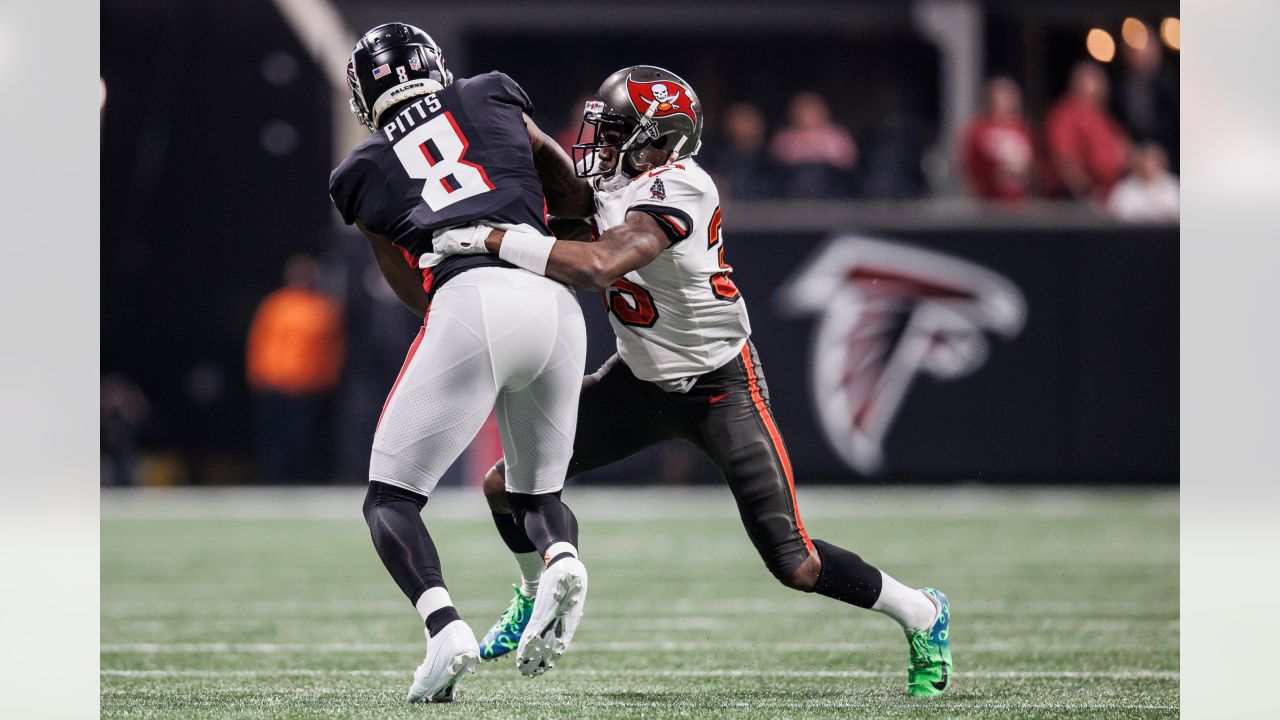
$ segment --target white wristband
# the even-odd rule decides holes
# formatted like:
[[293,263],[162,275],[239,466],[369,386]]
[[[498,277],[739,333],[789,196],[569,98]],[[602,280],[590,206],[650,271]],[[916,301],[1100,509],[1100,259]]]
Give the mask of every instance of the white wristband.
[[502,240],[499,252],[500,258],[517,266],[539,275],[545,275],[546,266],[556,238],[524,230],[507,230]]

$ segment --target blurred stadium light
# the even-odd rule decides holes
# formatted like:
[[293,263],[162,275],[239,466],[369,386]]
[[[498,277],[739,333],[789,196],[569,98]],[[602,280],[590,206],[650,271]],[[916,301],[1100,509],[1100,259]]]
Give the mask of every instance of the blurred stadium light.
[[1160,28],[1160,34],[1162,39],[1166,46],[1175,51],[1180,51],[1180,19],[1175,17],[1165,18],[1161,23]]
[[1143,49],[1149,40],[1149,34],[1147,26],[1143,21],[1133,17],[1129,17],[1124,20],[1121,31],[1124,42],[1135,49]]
[[1094,28],[1089,31],[1086,40],[1086,47],[1091,57],[1100,62],[1109,63],[1114,59],[1116,48],[1115,40],[1110,33],[1100,28]]

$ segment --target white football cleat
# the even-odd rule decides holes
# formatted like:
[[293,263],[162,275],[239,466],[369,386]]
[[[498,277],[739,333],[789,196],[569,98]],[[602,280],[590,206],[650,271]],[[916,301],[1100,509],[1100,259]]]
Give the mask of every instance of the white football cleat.
[[582,616],[588,584],[586,568],[577,557],[568,557],[554,563],[543,572],[530,620],[521,637],[516,656],[517,666],[524,676],[534,677],[553,667],[556,661],[567,649]]
[[406,698],[410,703],[429,702],[451,702],[454,698],[455,687],[465,674],[473,673],[479,661],[479,648],[472,631],[463,620],[455,620],[447,625],[437,636],[428,638],[428,649],[424,660],[414,673],[414,680]]

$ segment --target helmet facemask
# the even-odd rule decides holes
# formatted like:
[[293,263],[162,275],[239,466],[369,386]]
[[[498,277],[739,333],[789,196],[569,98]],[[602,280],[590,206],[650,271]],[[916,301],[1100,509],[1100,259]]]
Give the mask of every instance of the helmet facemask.
[[696,154],[699,150],[703,122],[701,106],[691,86],[674,73],[654,66],[632,66],[616,71],[603,81],[592,100],[586,103],[577,143],[573,147],[573,157],[579,177],[597,177],[596,186],[602,188],[602,182],[621,183],[653,169]]
[[[634,177],[664,163],[671,154],[663,149],[668,138],[657,135],[656,128],[652,122],[638,122],[624,115],[606,112],[605,104],[597,99],[587,103],[576,143],[572,147],[572,155],[578,177],[600,177],[611,179],[624,175]],[[603,168],[600,156],[601,150],[612,152],[614,160],[611,166]]]
[[349,102],[350,110],[360,123],[365,126],[372,132],[377,130],[373,122],[369,109],[365,104],[359,82],[354,66],[354,59],[349,59],[346,70],[346,77],[350,95]]

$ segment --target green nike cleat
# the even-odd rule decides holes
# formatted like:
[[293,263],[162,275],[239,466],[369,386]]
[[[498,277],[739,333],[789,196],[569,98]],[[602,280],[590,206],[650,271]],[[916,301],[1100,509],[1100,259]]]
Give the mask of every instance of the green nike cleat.
[[480,658],[485,661],[494,660],[516,649],[531,616],[535,598],[526,596],[521,591],[519,585],[513,585],[515,592],[511,603],[505,612],[488,632],[480,643]]
[[949,601],[945,594],[933,588],[923,588],[922,592],[931,597],[940,607],[938,618],[931,627],[912,631],[909,636],[909,648],[908,691],[911,696],[922,697],[940,696],[947,689],[952,673],[952,661],[949,634]]

